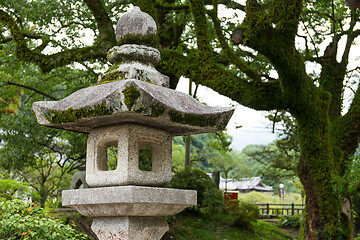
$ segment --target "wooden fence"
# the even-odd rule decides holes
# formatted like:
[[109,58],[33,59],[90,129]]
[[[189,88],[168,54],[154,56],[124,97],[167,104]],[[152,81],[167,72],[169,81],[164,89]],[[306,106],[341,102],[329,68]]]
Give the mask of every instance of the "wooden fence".
[[255,205],[259,208],[261,217],[267,218],[268,217],[287,216],[295,216],[293,215],[298,214],[302,215],[303,213],[304,205],[302,204],[271,204],[268,203],[264,204],[257,204]]

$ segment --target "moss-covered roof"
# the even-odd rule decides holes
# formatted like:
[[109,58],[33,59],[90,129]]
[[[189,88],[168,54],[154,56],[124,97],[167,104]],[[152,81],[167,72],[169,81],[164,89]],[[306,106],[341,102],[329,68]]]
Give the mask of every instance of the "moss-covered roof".
[[37,119],[41,125],[83,132],[87,132],[94,128],[110,125],[126,123],[130,122],[166,130],[173,135],[182,135],[221,131],[225,128],[233,113],[234,109],[226,108],[211,107],[202,104],[187,94],[138,80],[131,80],[126,80],[111,82],[82,89],[59,101],[45,101],[33,103],[33,109]]

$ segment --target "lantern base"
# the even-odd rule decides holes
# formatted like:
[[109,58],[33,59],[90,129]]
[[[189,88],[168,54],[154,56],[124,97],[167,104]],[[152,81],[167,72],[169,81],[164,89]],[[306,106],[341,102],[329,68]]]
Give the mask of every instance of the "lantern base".
[[197,194],[195,190],[189,190],[165,188],[138,186],[118,186],[114,187],[91,188],[85,189],[66,190],[62,192],[62,205],[74,208],[76,210],[83,215],[95,218],[96,217],[126,217],[131,216],[138,217],[159,217],[163,216],[174,215],[180,212],[187,207],[196,206],[197,202]]
[[100,240],[118,239],[125,240],[159,240],[166,232],[169,228],[165,217],[104,217],[100,218],[95,218],[92,224],[91,228],[98,238]]

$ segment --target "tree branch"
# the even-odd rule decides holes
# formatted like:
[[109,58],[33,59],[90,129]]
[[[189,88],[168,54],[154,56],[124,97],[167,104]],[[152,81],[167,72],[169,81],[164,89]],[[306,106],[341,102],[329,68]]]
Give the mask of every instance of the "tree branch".
[[351,47],[353,43],[354,39],[360,35],[360,30],[353,31],[354,28],[357,22],[356,17],[356,12],[353,8],[351,11],[351,20],[350,25],[348,31],[346,43],[341,62],[342,64],[347,65]]
[[207,11],[208,14],[211,18],[214,24],[215,30],[222,48],[226,53],[234,65],[236,66],[243,72],[251,79],[255,81],[261,81],[261,79],[258,72],[251,69],[241,60],[243,59],[238,58],[230,48],[226,41],[222,31],[221,28],[220,23],[217,17],[217,5],[214,5],[214,10],[212,11]]
[[155,4],[155,8],[157,8],[163,10],[172,11],[170,10],[177,11],[182,10],[186,10],[190,8],[190,5],[188,4],[181,4],[177,5],[173,4],[163,3],[161,1],[157,0]]
[[116,37],[114,31],[112,22],[107,13],[104,6],[102,1],[100,0],[83,0],[84,4],[85,2],[86,4],[93,14],[97,23],[97,28],[98,28],[101,41],[107,41],[113,43],[117,42],[116,41]]
[[202,0],[190,0],[191,8],[195,23],[195,33],[197,38],[198,52],[198,61],[200,66],[196,68],[196,77],[192,79],[199,81],[199,83],[207,86],[220,93],[229,97],[233,100],[257,110],[266,110],[279,109],[283,108],[282,95],[278,82],[269,82],[265,83],[259,82],[248,82],[238,77],[235,72],[228,71],[216,64],[213,58],[213,52],[208,40],[207,25],[204,6]]
[[335,122],[333,124],[332,129],[333,135],[338,137],[333,141],[336,141],[336,146],[340,149],[344,150],[343,160],[346,161],[350,155],[354,153],[357,148],[359,143],[360,129],[360,87],[358,87],[356,91],[352,102],[348,111],[345,115],[341,117]]
[[57,100],[57,98],[55,98],[55,97],[43,92],[32,87],[28,86],[18,83],[14,82],[6,81],[5,84],[9,85],[18,86],[23,88],[28,89],[37,93],[53,100]]
[[115,35],[111,21],[106,13],[104,8],[99,0],[84,0],[84,1],[93,13],[98,25],[98,27],[100,34],[100,41],[91,47],[75,48],[49,55],[42,54],[36,51],[29,49],[26,43],[25,36],[21,31],[14,19],[7,13],[4,10],[0,9],[0,22],[2,23],[10,30],[11,36],[15,46],[15,53],[18,59],[27,62],[31,62],[37,64],[44,72],[48,72],[54,68],[66,65],[75,62],[79,62],[89,60],[94,60],[106,57],[108,49],[115,44]]
[[240,4],[237,2],[230,0],[219,0],[218,3],[221,4],[222,4],[229,8],[242,10],[243,11],[245,12],[245,6],[241,4]]

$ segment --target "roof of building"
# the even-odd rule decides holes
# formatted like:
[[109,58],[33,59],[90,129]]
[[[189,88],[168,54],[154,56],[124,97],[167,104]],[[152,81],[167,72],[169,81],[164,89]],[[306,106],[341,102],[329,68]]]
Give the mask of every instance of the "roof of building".
[[[241,191],[265,191],[269,192],[273,191],[273,187],[271,186],[266,186],[262,183],[261,178],[259,175],[258,177],[254,177],[238,179],[225,179],[221,177],[220,178],[220,184],[219,188],[222,189],[232,190]],[[211,177],[212,175],[211,173],[207,174]]]

